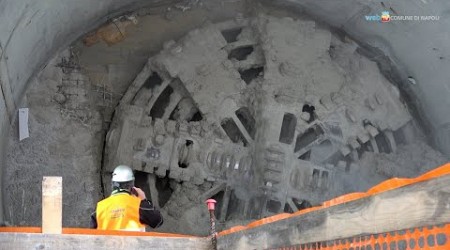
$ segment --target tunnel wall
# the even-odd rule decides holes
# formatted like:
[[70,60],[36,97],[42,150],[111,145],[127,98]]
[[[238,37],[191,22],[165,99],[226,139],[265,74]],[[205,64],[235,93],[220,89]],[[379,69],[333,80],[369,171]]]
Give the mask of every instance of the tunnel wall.
[[[2,91],[0,98],[0,142],[0,168],[4,168],[4,147],[6,143],[6,137],[10,121],[17,118],[16,109],[20,107],[21,100],[29,83],[35,74],[44,68],[49,59],[85,33],[93,29],[112,17],[119,15],[121,11],[139,7],[142,2],[148,5],[162,1],[146,1],[132,0],[128,1],[112,0],[101,0],[97,1],[83,0],[72,1],[68,0],[58,1],[46,0],[42,1],[22,0],[18,1],[12,0],[0,0],[0,75]],[[0,211],[0,222],[4,213]],[[4,206],[0,206],[1,211]]]
[[[438,146],[446,155],[450,157],[450,118],[448,114],[450,87],[449,79],[450,57],[450,35],[449,26],[450,2],[444,1],[399,0],[387,6],[382,6],[380,2],[368,2],[364,0],[339,1],[331,0],[316,1],[312,0],[289,0],[280,2],[297,6],[312,16],[346,32],[356,39],[372,48],[378,48],[391,58],[400,75],[399,81],[411,90],[412,98],[419,112],[428,123]],[[49,0],[34,1],[30,0],[0,0],[0,70],[2,93],[0,100],[0,128],[1,142],[5,142],[5,135],[8,128],[9,118],[15,118],[15,110],[20,107],[21,99],[31,78],[44,67],[47,61],[58,51],[63,49],[83,34],[93,29],[101,23],[123,11],[145,5],[171,3],[176,1],[155,1],[133,0],[128,1],[112,0],[80,0],[76,1],[66,0],[55,1]],[[400,15],[439,15],[441,20],[434,22],[393,22],[385,24],[365,21],[364,16],[377,14],[391,7]],[[408,84],[407,75],[415,79],[415,85]],[[0,155],[5,154],[0,145]]]

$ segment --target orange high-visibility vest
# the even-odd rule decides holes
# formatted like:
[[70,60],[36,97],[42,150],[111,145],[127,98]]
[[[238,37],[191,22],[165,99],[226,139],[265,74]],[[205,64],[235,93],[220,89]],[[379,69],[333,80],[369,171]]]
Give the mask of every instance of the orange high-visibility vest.
[[139,218],[139,209],[141,200],[138,198],[127,193],[117,193],[119,194],[114,194],[107,198],[97,203],[96,213],[97,223],[97,229],[106,230],[115,230],[138,231],[145,231],[145,225],[140,223]]

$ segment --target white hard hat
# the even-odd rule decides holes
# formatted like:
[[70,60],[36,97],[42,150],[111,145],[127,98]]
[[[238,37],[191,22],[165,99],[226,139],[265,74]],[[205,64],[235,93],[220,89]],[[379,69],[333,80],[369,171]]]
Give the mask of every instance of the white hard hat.
[[129,166],[123,165],[118,165],[114,170],[112,176],[112,182],[127,182],[134,181],[134,175],[132,170]]

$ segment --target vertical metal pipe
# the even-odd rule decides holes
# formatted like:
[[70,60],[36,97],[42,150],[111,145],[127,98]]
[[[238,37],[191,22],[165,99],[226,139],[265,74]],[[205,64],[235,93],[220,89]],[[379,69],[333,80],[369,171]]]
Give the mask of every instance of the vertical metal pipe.
[[217,250],[217,235],[215,227],[216,222],[215,221],[215,213],[214,215],[215,210],[215,206],[216,200],[212,199],[208,199],[206,202],[210,215],[210,225],[211,223],[210,232],[212,244],[212,248],[213,250]]

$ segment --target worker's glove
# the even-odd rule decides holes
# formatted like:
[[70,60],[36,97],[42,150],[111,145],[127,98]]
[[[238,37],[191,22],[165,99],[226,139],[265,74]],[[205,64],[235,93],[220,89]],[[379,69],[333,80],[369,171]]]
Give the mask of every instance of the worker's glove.
[[143,190],[137,187],[133,187],[134,192],[133,193],[134,195],[142,200],[146,199],[146,196]]

